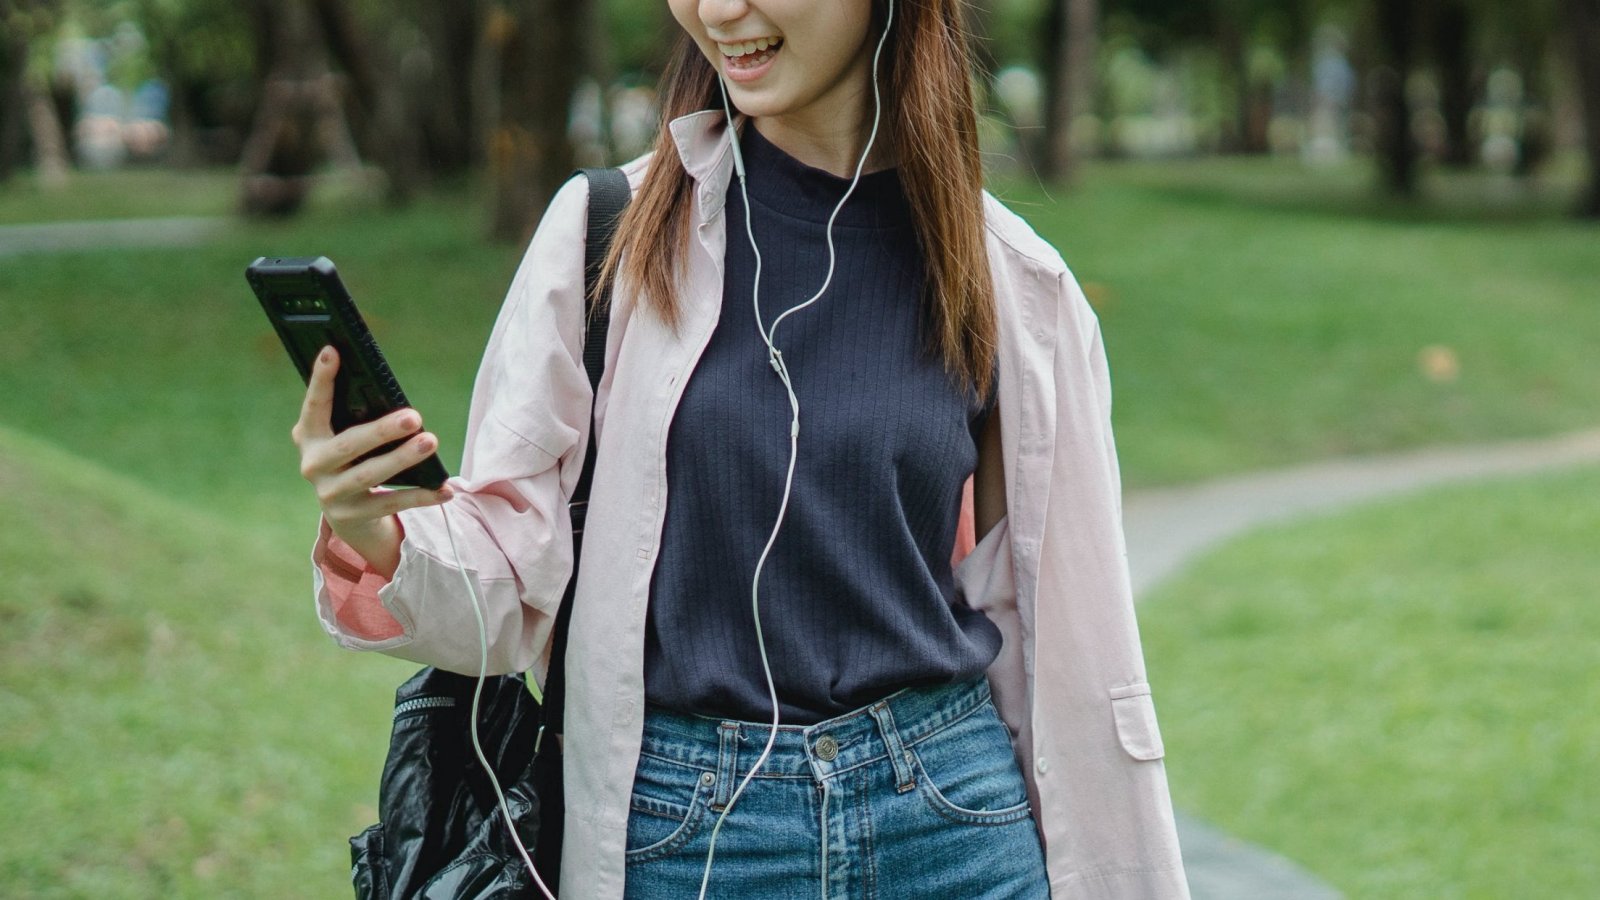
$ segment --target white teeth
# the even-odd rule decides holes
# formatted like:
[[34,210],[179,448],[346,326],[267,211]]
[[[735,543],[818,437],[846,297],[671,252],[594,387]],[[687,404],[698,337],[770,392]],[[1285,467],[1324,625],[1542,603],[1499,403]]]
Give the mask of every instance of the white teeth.
[[723,43],[718,43],[719,50],[725,57],[734,58],[778,46],[782,40],[778,38],[767,37],[756,40],[733,44]]

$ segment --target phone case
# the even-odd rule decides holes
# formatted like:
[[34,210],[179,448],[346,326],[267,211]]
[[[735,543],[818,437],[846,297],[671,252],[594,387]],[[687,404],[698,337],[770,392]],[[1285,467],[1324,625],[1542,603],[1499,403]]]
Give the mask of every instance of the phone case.
[[[259,257],[246,269],[246,278],[305,382],[309,381],[315,359],[323,346],[332,345],[339,352],[341,362],[335,381],[331,425],[336,433],[410,405],[332,262],[326,257]],[[385,481],[386,485],[439,488],[449,476],[436,453],[426,459]],[[387,443],[360,457],[358,461],[387,452],[404,442],[405,438]]]

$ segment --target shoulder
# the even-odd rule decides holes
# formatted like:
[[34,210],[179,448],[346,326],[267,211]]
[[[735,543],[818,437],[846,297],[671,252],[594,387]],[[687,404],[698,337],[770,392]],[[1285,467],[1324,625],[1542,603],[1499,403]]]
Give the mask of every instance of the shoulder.
[[996,291],[996,301],[1002,317],[1025,323],[1055,323],[1055,332],[1087,348],[1099,332],[1098,319],[1073,273],[1057,249],[1038,234],[1030,224],[985,189],[983,197],[990,263]]
[[996,246],[991,246],[991,256],[1000,256],[998,261],[1028,266],[1059,277],[1069,272],[1058,250],[1038,235],[1031,225],[986,189],[981,192],[986,230]]
[[[581,226],[585,222],[589,193],[589,183],[587,178],[575,175],[561,185],[547,206],[543,218],[546,222]],[[627,178],[631,190],[635,192],[639,189],[648,171],[649,165],[654,153],[650,152],[617,166]]]

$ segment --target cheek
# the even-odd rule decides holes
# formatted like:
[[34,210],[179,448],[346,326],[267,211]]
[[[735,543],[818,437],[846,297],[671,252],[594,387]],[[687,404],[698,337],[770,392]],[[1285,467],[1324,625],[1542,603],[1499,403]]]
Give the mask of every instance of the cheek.
[[698,0],[669,0],[669,8],[674,18],[683,30],[698,44],[702,36],[700,32],[700,24],[696,10]]
[[704,36],[702,24],[697,13],[697,0],[672,0],[669,6],[674,18],[693,43],[702,56],[708,60],[715,67],[720,66],[720,51]]

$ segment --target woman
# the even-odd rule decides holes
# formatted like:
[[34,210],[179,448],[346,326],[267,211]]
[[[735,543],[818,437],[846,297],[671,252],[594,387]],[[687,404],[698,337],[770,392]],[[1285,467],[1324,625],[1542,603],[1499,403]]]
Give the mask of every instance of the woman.
[[[1059,255],[983,189],[959,0],[738,0],[669,0],[686,37],[663,83],[663,125],[654,152],[623,167],[636,194],[605,266],[617,282],[593,432],[582,357],[584,180],[571,181],[550,203],[491,335],[473,395],[461,475],[437,492],[373,490],[437,446],[411,409],[333,436],[327,425],[334,355],[318,362],[295,437],[324,514],[312,561],[319,615],[338,642],[469,673],[479,670],[479,632],[453,549],[482,588],[491,671],[544,670],[553,616],[572,567],[569,497],[590,438],[599,448],[569,641],[564,897],[815,897],[1174,898],[1187,896],[1127,580],[1106,366],[1097,323]],[[976,547],[954,559],[963,484],[973,478]],[[362,452],[409,434],[404,446],[354,466]]]

